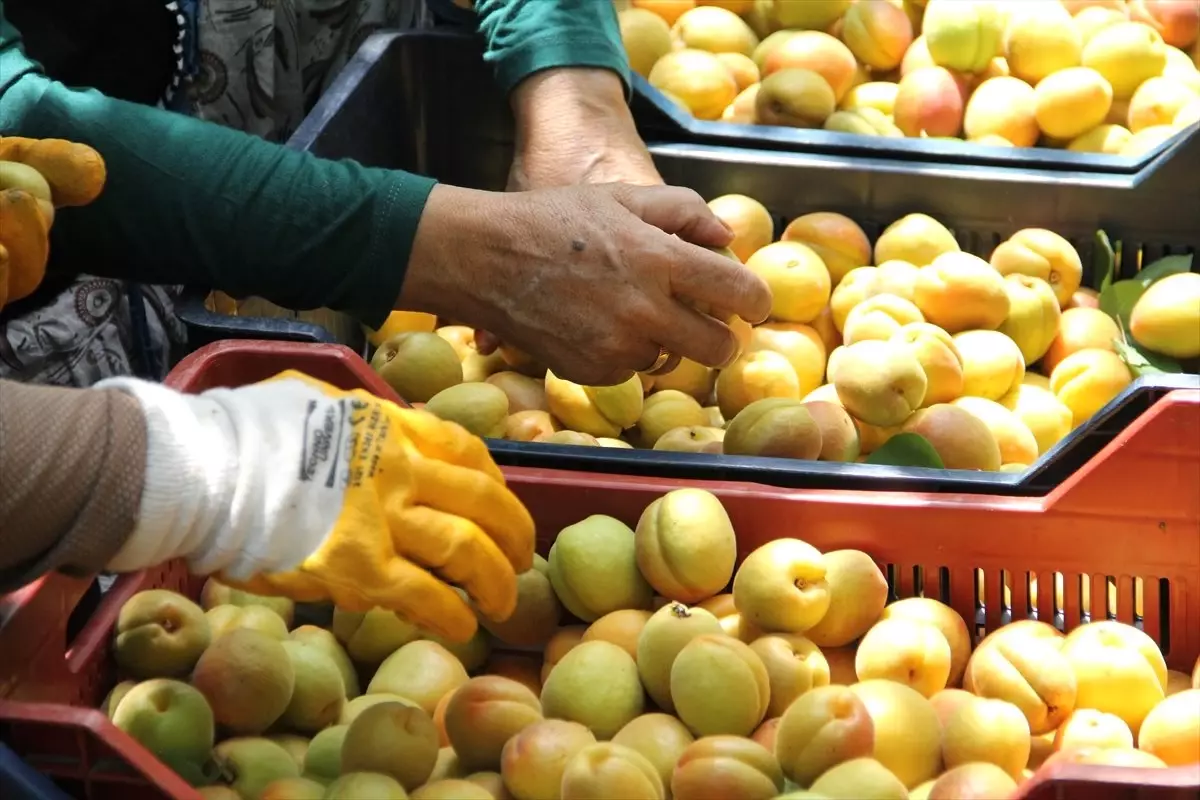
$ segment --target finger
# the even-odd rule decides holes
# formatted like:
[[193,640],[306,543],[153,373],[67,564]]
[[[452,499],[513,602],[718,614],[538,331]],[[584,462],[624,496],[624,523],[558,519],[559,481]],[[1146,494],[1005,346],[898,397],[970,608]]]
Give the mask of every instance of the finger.
[[414,469],[415,482],[415,504],[426,506],[471,521],[494,542],[508,559],[514,571],[520,573],[526,571],[532,564],[535,539],[535,525],[527,509],[501,481],[491,479],[482,472],[428,459]]
[[400,410],[398,420],[409,441],[419,453],[427,458],[460,466],[469,470],[474,470],[503,485],[504,478],[482,439],[471,434],[459,425],[439,418],[429,412],[416,410]]
[[715,215],[700,196],[692,190],[680,187],[663,186],[636,187],[625,184],[612,184],[615,198],[645,222],[695,244],[707,247],[726,247],[733,239],[733,234],[726,224]]
[[668,272],[672,294],[711,307],[719,307],[739,316],[753,324],[762,323],[771,312],[772,296],[768,285],[755,273],[725,256],[682,242],[676,242],[669,252]]
[[515,609],[517,598],[516,570],[492,539],[471,520],[424,506],[415,506],[405,510],[406,527],[429,531],[431,535],[405,538],[394,543],[408,560],[428,569],[449,583],[461,587],[485,618],[501,621],[509,618]]
[[387,608],[422,629],[455,642],[467,642],[477,631],[477,618],[465,600],[450,586],[415,564],[397,558],[389,561],[385,568],[387,576],[381,587],[368,595],[375,607]]
[[681,356],[674,353],[670,353],[665,363],[659,369],[648,372],[647,374],[652,376],[665,375],[675,370],[681,362]]
[[485,356],[493,353],[500,347],[501,343],[497,337],[489,332],[481,330],[476,330],[474,334],[474,338],[476,349],[480,354]]
[[684,304],[675,302],[671,311],[662,317],[657,330],[649,333],[652,337],[662,342],[663,346],[673,353],[712,368],[725,368],[737,357],[738,343],[736,337],[727,325]]

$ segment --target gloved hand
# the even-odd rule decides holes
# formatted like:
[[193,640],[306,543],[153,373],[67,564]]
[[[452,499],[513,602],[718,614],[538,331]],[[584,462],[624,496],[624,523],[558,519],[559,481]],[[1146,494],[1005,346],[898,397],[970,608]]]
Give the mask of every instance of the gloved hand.
[[0,307],[30,295],[43,280],[49,253],[49,231],[55,217],[55,207],[85,205],[95,199],[103,188],[106,176],[104,162],[96,151],[87,146],[54,139],[37,140],[20,137],[0,137]]
[[155,384],[124,378],[102,381],[97,388],[119,388],[135,396],[146,410],[149,446],[138,528],[108,566],[122,572],[185,556],[196,573],[221,573],[221,580],[256,593],[287,596],[299,601],[329,601],[350,612],[388,607],[422,628],[461,642],[476,632],[476,614],[451,585],[460,586],[483,616],[503,621],[517,604],[516,575],[532,567],[535,528],[529,513],[505,485],[482,440],[426,412],[402,409],[361,390],[347,392],[290,370],[264,382],[238,389],[216,389],[192,397]]

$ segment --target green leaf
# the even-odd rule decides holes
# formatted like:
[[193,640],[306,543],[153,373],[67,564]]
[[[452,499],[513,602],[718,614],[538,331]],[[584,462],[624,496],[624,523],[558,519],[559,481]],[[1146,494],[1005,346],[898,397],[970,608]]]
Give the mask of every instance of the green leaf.
[[1115,282],[1110,284],[1101,291],[1099,301],[1100,309],[1115,319],[1123,332],[1129,329],[1129,317],[1134,305],[1144,292],[1146,288],[1139,279],[1130,279]]
[[1147,288],[1156,281],[1173,274],[1189,272],[1193,261],[1193,254],[1184,255],[1168,255],[1143,268],[1137,275],[1136,280],[1142,283],[1144,288]]
[[938,469],[945,469],[944,464],[928,440],[916,433],[900,433],[889,438],[885,444],[870,455],[865,463],[872,464],[905,467],[922,467]]
[[1098,280],[1098,285],[1102,291],[1112,283],[1115,267],[1115,254],[1107,234],[1102,230],[1096,230],[1093,254],[1093,274]]
[[1127,343],[1118,339],[1114,343],[1116,352],[1129,368],[1132,374],[1136,377],[1154,374],[1177,374],[1183,372],[1183,367],[1177,362],[1169,358],[1144,349],[1134,343]]

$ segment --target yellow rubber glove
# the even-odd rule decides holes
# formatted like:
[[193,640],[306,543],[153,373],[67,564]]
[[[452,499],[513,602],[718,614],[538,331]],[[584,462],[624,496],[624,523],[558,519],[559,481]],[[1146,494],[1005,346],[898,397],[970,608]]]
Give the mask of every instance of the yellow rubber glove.
[[106,179],[105,165],[98,153],[88,146],[55,139],[30,139],[22,137],[0,137],[0,307],[28,296],[34,291],[44,278],[49,252],[49,230],[54,221],[56,207],[85,205],[99,196]]
[[330,601],[346,611],[390,608],[418,626],[456,641],[466,641],[476,631],[476,614],[454,587],[461,587],[480,614],[502,621],[512,614],[517,600],[516,575],[532,567],[534,524],[528,512],[508,488],[482,440],[426,412],[403,409],[360,390],[347,392],[290,370],[260,384],[188,396],[133,379],[114,379],[98,386],[124,389],[140,400],[146,412],[149,444],[147,475],[138,528],[109,567],[128,570],[184,555],[198,573],[220,572],[222,581],[258,594],[287,596],[300,601]]

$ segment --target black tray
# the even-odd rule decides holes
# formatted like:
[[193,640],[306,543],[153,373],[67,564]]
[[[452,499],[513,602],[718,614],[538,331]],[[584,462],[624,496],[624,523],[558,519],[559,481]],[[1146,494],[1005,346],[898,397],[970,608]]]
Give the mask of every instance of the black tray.
[[[964,249],[987,256],[998,243],[1020,228],[1037,226],[1054,229],[1075,243],[1085,262],[1085,284],[1096,282],[1090,268],[1095,230],[1106,230],[1119,251],[1117,275],[1126,276],[1163,254],[1200,250],[1200,137],[1173,141],[1137,175],[932,161],[927,151],[903,159],[830,152],[798,153],[657,139],[661,130],[635,106],[635,115],[665,180],[693,188],[706,197],[739,191],[762,201],[777,217],[777,224],[811,211],[838,211],[856,219],[872,237],[892,221],[910,212],[927,212],[952,228]],[[513,124],[505,98],[495,90],[477,38],[460,32],[422,30],[372,35],[293,137],[290,145],[330,158],[352,158],[369,165],[411,170],[457,185],[496,190],[503,189],[512,153]],[[864,465],[551,445],[490,440],[488,445],[501,464],[697,479],[734,479],[774,485],[920,491],[964,491],[1014,495],[1044,495],[1110,442],[1115,435],[1172,388],[1200,389],[1200,378],[1193,375],[1165,375],[1137,380],[1105,408],[1021,474],[887,468]]]

